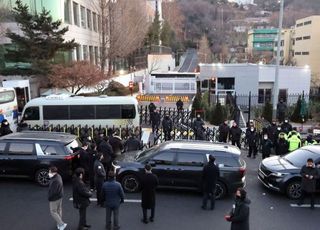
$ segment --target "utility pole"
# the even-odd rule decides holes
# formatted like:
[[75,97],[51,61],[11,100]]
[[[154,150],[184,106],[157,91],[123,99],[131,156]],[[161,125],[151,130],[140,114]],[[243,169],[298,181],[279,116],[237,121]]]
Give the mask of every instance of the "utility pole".
[[276,118],[276,113],[278,100],[279,90],[279,76],[280,62],[280,58],[281,38],[283,22],[284,3],[284,0],[280,0],[280,8],[279,23],[277,43],[277,57],[276,62],[275,77],[273,91],[273,118]]

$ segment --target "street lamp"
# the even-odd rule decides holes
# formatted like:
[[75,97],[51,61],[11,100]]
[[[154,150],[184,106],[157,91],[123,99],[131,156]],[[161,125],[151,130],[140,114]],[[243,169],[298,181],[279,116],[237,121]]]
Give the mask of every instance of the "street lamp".
[[279,0],[280,2],[280,6],[279,25],[277,39],[277,57],[276,62],[275,77],[273,93],[273,117],[276,118],[276,113],[278,100],[279,90],[279,78],[280,60],[280,51],[281,37],[283,21],[284,4],[284,0]]

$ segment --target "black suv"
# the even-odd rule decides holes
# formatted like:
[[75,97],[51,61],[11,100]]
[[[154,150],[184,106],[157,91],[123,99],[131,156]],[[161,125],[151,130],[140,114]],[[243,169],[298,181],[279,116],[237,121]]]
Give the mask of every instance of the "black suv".
[[72,148],[76,148],[81,145],[76,136],[69,134],[49,132],[33,131],[27,131],[25,132],[15,133],[4,136],[0,138],[0,176],[5,177],[9,176],[28,177],[33,179],[42,186],[47,186],[49,182],[48,173],[48,168],[52,165],[57,167],[61,176],[65,179],[70,177],[72,173],[72,168],[74,163],[75,153],[73,153]]
[[[302,166],[306,164],[308,158],[312,158],[317,166],[320,164],[320,145],[310,145],[301,148],[290,153],[282,157],[278,156],[274,156],[269,158],[264,159],[260,164],[258,174],[258,178],[262,183],[263,185],[272,190],[280,192],[285,194],[291,199],[299,199],[301,195],[301,178],[300,171]],[[317,190],[320,190],[320,179],[317,182]]]
[[117,178],[121,183],[126,192],[137,192],[140,188],[140,178],[144,170],[144,165],[148,163],[152,165],[154,174],[158,175],[160,187],[165,187],[184,188],[202,190],[202,170],[204,165],[208,163],[209,155],[213,155],[216,159],[216,163],[220,168],[220,177],[217,183],[216,198],[221,198],[229,193],[233,193],[237,188],[245,186],[245,169],[246,165],[244,161],[240,159],[240,150],[233,146],[225,144],[214,144],[210,142],[200,141],[192,141],[183,140],[177,141],[166,142],[141,152],[136,155],[134,160],[118,162],[117,174]]

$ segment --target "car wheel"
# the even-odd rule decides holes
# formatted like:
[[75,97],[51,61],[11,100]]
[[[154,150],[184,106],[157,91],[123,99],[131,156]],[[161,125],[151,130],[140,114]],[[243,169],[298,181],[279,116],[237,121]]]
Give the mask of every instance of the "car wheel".
[[128,174],[124,176],[123,176],[121,180],[121,184],[125,192],[134,193],[139,191],[140,183],[140,182],[137,176],[133,174]]
[[301,182],[299,181],[293,181],[289,183],[286,190],[287,196],[291,199],[299,199],[301,196]]
[[35,180],[40,186],[44,186],[44,187],[49,185],[50,177],[49,179],[48,173],[48,169],[46,169],[42,168],[44,169],[40,169],[36,172],[35,176]]
[[216,184],[216,188],[215,195],[216,199],[221,199],[226,196],[227,190],[225,184],[219,181]]

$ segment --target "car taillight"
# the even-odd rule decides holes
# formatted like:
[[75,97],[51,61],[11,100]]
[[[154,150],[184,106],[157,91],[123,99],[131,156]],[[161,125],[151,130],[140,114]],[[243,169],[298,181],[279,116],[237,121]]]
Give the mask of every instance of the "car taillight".
[[71,160],[75,157],[72,155],[67,155],[69,156],[65,156],[64,159],[67,160]]
[[242,178],[244,176],[246,171],[245,167],[240,167],[239,171],[241,175]]

